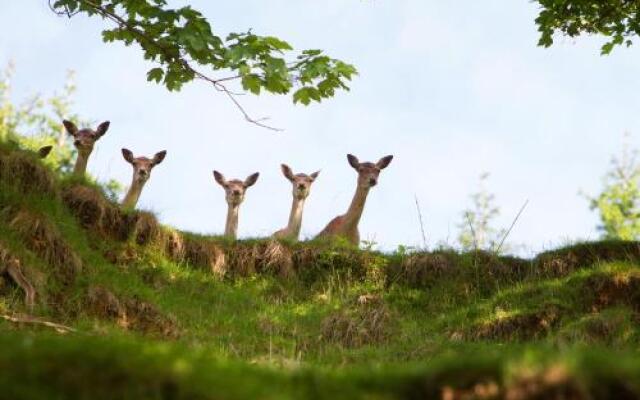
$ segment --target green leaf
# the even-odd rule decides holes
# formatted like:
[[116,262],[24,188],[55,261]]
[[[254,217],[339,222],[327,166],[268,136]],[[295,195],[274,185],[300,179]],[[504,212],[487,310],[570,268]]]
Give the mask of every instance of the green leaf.
[[164,73],[164,71],[160,68],[153,68],[147,72],[147,80],[150,81],[154,81],[158,83],[162,80]]
[[242,77],[242,85],[244,89],[249,91],[254,94],[259,95],[261,88],[262,84],[261,80],[257,75],[253,74],[249,74]]
[[293,100],[295,105],[299,102],[306,106],[309,105],[312,100],[319,102],[321,101],[321,96],[317,89],[313,87],[303,87],[294,93]]

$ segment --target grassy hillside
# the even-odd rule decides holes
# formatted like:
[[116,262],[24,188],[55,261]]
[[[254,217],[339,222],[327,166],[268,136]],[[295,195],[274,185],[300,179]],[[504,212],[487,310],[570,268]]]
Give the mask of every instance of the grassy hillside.
[[640,364],[638,360],[640,293],[640,242],[583,243],[538,255],[530,261],[478,252],[460,254],[453,251],[380,253],[355,249],[338,242],[287,243],[261,239],[233,242],[217,237],[203,237],[161,226],[150,212],[123,212],[93,183],[55,176],[34,155],[0,143],[0,261],[19,260],[23,273],[37,293],[34,307],[25,306],[24,293],[5,273],[0,280],[0,393],[7,398],[209,398],[214,399],[297,398],[461,398],[640,398]]

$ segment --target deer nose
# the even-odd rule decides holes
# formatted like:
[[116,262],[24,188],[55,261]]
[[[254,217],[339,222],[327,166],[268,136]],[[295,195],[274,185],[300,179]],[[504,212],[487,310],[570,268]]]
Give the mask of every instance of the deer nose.
[[369,179],[369,183],[371,186],[375,186],[377,184],[377,180],[375,178],[371,178]]
[[303,190],[305,188],[304,184],[298,184],[298,188],[299,190]]
[[81,142],[79,140],[75,140],[74,142],[74,146],[76,146],[76,147],[81,145]]
[[240,190],[236,190],[238,189],[234,190],[233,189],[233,193],[235,196],[239,196],[241,194]]
[[148,171],[144,170],[140,170],[139,173],[142,176],[146,176],[148,175]]

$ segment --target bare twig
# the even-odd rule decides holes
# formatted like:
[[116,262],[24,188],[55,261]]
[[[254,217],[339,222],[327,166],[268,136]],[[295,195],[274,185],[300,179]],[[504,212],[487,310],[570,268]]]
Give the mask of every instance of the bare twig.
[[60,16],[66,16],[70,18],[71,17],[79,12],[79,11],[74,12],[70,12],[68,7],[66,5],[64,11],[59,11],[52,5],[53,0],[48,0],[48,5],[51,11]]
[[471,221],[470,213],[468,212],[464,214],[467,217],[467,221],[472,234],[473,241],[474,247],[474,256],[473,267],[475,271],[476,279],[476,287],[480,288],[480,280],[478,264],[478,243],[477,243],[475,230]]
[[421,232],[423,245],[423,250],[427,250],[427,242],[426,237],[421,209],[419,203],[419,202],[418,198],[416,193],[414,196],[418,215]]
[[26,315],[12,315],[2,314],[0,317],[8,321],[16,323],[27,323],[41,325],[49,327],[55,329],[58,333],[65,334],[71,332],[77,332],[74,328],[48,321],[37,318],[32,316]]
[[[222,83],[239,78],[239,76],[234,76],[217,79],[212,78],[197,70],[190,65],[184,57],[179,57],[168,53],[164,47],[144,32],[128,23],[126,20],[114,12],[90,0],[81,0],[79,1],[92,8],[104,18],[116,23],[120,28],[125,29],[136,36],[143,41],[155,47],[161,51],[167,59],[172,59],[181,63],[184,68],[198,78],[208,82],[213,85],[215,89],[225,93],[235,106],[242,114],[247,122],[279,133],[282,129],[271,126],[262,122],[269,118],[252,118],[236,98],[239,94],[231,91]],[[55,14],[71,17],[73,14],[57,11],[50,5]]]
[[527,199],[522,206],[514,219],[511,224],[509,228],[503,237],[499,244],[499,245],[496,250],[496,252],[498,255],[505,241],[509,235],[519,218],[528,204],[529,200]]
[[472,234],[473,243],[475,252],[477,253],[478,249],[478,245],[476,235],[475,230],[471,221],[470,214],[468,211],[465,215],[467,219],[468,224]]

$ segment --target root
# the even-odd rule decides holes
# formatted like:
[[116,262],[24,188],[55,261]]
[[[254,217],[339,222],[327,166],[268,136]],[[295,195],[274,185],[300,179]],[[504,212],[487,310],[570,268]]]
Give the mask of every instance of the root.
[[0,244],[0,272],[6,272],[11,279],[25,292],[25,303],[29,309],[33,308],[35,304],[36,291],[34,287],[31,283],[25,276],[22,270],[21,264],[19,259],[11,255]]
[[77,332],[74,328],[48,321],[37,318],[32,316],[26,315],[8,315],[4,314],[0,316],[0,317],[10,322],[18,323],[22,323],[35,324],[44,326],[49,327],[53,329],[58,333],[65,334],[71,332]]

